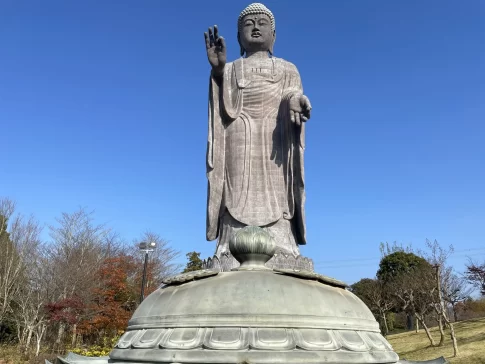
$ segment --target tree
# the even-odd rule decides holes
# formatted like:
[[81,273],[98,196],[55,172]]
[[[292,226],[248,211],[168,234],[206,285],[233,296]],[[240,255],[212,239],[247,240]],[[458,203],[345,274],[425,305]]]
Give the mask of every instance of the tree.
[[466,319],[480,317],[485,317],[485,296],[477,299],[473,299],[473,297],[468,297],[467,299],[457,305],[462,314],[466,315]]
[[186,254],[188,261],[185,268],[182,273],[185,273],[195,271],[203,269],[203,262],[200,258],[200,252],[196,252],[194,251]]
[[68,297],[59,299],[55,301],[50,302],[45,305],[45,308],[48,314],[48,318],[51,324],[58,324],[59,330],[57,334],[56,345],[61,344],[62,336],[66,327],[72,327],[72,333],[71,346],[74,346],[76,342],[78,332],[77,327],[86,314],[87,306],[83,299],[78,295],[74,293]]
[[369,308],[374,314],[378,320],[382,324],[383,334],[386,335],[389,333],[389,328],[387,320],[387,314],[395,305],[395,300],[393,299],[384,283],[381,280],[365,278],[357,282],[351,286],[351,291],[359,297]]
[[465,276],[468,281],[480,289],[481,295],[485,296],[485,262],[481,264],[476,263],[470,260],[466,267]]
[[0,199],[0,264],[0,324],[3,323],[6,315],[9,311],[11,302],[18,288],[18,284],[17,283],[20,277],[23,266],[21,258],[18,249],[11,240],[8,230],[8,224],[15,210],[15,203],[11,200],[6,198]]
[[427,261],[436,269],[435,282],[437,289],[437,299],[433,306],[436,313],[436,317],[438,324],[440,335],[440,340],[438,346],[442,346],[444,344],[445,336],[443,325],[443,317],[446,313],[442,297],[443,295],[442,289],[446,286],[444,280],[445,276],[441,273],[447,270],[445,264],[448,257],[455,251],[451,245],[448,250],[443,249],[435,239],[433,243],[428,239],[426,239],[426,245],[429,251],[427,252],[423,252],[422,255],[426,257]]
[[436,302],[436,288],[434,280],[434,269],[424,258],[420,263],[416,265],[411,269],[397,275],[388,281],[388,286],[392,294],[396,297],[400,310],[406,313],[410,316],[414,316],[424,329],[432,346],[436,345],[429,329],[426,324],[425,318],[433,310],[433,303]]
[[426,245],[429,252],[426,254],[428,262],[435,268],[436,272],[435,279],[437,290],[437,300],[434,304],[434,308],[437,316],[440,334],[440,339],[439,346],[444,345],[445,335],[443,328],[443,320],[448,328],[449,326],[451,339],[453,344],[454,354],[455,358],[458,354],[458,346],[453,324],[449,319],[445,305],[444,297],[450,297],[457,294],[451,291],[450,280],[452,276],[452,271],[451,267],[447,267],[446,263],[448,258],[453,252],[454,248],[450,245],[448,249],[441,247],[437,240],[431,241],[426,238]]
[[106,258],[101,265],[96,274],[98,285],[94,290],[93,295],[94,299],[89,305],[88,309],[91,311],[88,318],[81,323],[81,330],[85,332],[97,332],[99,337],[106,338],[113,338],[121,331],[125,329],[131,316],[137,305],[137,291],[130,284],[128,278],[136,269],[135,263],[133,257],[120,252],[120,254]]
[[15,210],[15,204],[12,200],[4,198],[0,200],[0,314],[0,324],[4,321],[7,315],[16,323],[17,336],[21,344],[25,343],[29,344],[35,327],[30,320],[36,320],[36,314],[31,306],[27,312],[31,315],[27,318],[27,313],[20,317],[17,312],[31,302],[31,294],[36,277],[32,273],[38,261],[38,251],[40,243],[39,237],[41,230],[38,222],[32,217],[27,218],[18,214],[14,216]]
[[459,276],[450,269],[446,269],[443,275],[445,277],[442,284],[443,298],[452,308],[454,319],[455,322],[459,321],[457,304],[464,301],[472,294],[473,288],[467,285],[468,283],[465,277]]
[[381,253],[382,257],[384,257],[393,253],[398,252],[412,253],[413,251],[411,246],[403,246],[401,242],[401,244],[398,244],[395,240],[391,245],[387,242],[383,243],[382,241],[380,244],[379,249]]
[[23,263],[22,272],[22,280],[16,283],[19,285],[13,300],[14,309],[11,316],[15,323],[17,328],[18,338],[21,350],[25,354],[29,351],[31,342],[35,334],[37,341],[37,347],[36,354],[38,354],[43,336],[46,329],[46,321],[44,307],[49,291],[49,281],[45,275],[47,267],[42,255],[43,249],[40,239],[41,228],[38,222],[32,217],[26,219],[21,216],[17,216],[14,220],[11,230],[11,239],[15,246],[20,247],[26,247],[18,250],[22,252],[22,259]]
[[415,254],[411,252],[407,252],[400,250],[384,256],[381,260],[379,264],[379,268],[377,272],[377,277],[384,282],[388,282],[403,274],[407,274],[424,264],[426,264],[426,260],[422,257]]
[[44,258],[44,247],[40,240],[41,228],[39,222],[32,217],[25,217],[19,214],[14,215],[15,209],[15,203],[8,199],[1,199],[0,204],[0,259],[0,322],[7,318],[16,330],[20,351],[26,355],[29,350],[34,336],[36,340],[36,354],[38,355],[41,343],[47,328],[47,320],[44,308],[50,288],[50,279],[46,276],[48,265]]
[[[85,343],[100,343],[100,338],[118,335],[120,330],[124,330],[137,305],[143,267],[143,257],[136,245],[122,244],[118,236],[108,228],[94,222],[93,213],[81,208],[71,213],[64,213],[57,219],[57,223],[49,227],[50,241],[42,242],[40,238],[40,224],[32,217],[25,217],[15,213],[15,202],[5,198],[0,201],[0,335],[14,339],[16,334],[20,351],[27,356],[34,350],[37,356],[44,341],[51,343],[51,349],[63,351],[70,332],[70,346],[74,346],[79,340],[86,339]],[[173,262],[179,253],[157,234],[147,231],[139,240],[156,242],[157,248],[150,256],[147,272],[147,293],[157,289],[164,277],[171,276],[182,268]]]
[[444,334],[441,319],[443,319],[445,323],[450,329],[450,334],[453,346],[454,352],[454,357],[458,356],[459,351],[458,350],[458,346],[453,324],[450,321],[446,312],[446,311],[442,297],[441,279],[442,281],[441,272],[441,265],[437,263],[434,267],[436,270],[436,275],[437,289],[439,300],[434,306],[436,312],[438,316],[439,327],[441,335],[440,346],[444,343]]
[[[93,212],[88,212],[82,207],[72,213],[62,213],[61,217],[57,219],[57,224],[49,227],[51,239],[48,254],[51,276],[55,285],[56,297],[51,304],[59,304],[65,312],[74,315],[68,320],[58,320],[58,329],[56,345],[61,347],[66,327],[71,329],[71,344],[75,343],[77,336],[77,326],[83,318],[88,305],[92,300],[93,290],[96,285],[96,273],[105,257],[110,254],[113,236],[110,230],[103,225],[94,224]],[[67,306],[72,303],[72,307]]]
[[[394,243],[391,247],[387,242],[385,245],[381,243],[380,249],[383,256],[380,262],[377,274],[377,278],[387,285],[390,290],[392,285],[396,286],[396,281],[391,285],[390,283],[394,281],[398,276],[408,273],[425,261],[424,258],[420,257],[413,253],[410,247],[405,248]],[[408,329],[411,329],[414,315],[412,314],[408,314],[407,319],[407,325]]]
[[388,290],[396,299],[397,308],[408,315],[408,322],[413,317],[422,325],[426,332],[431,344],[436,345],[426,324],[425,319],[433,308],[433,303],[436,302],[436,289],[434,277],[435,277],[433,268],[424,258],[411,252],[411,248],[406,250],[401,247],[396,247],[393,249],[387,248],[387,252],[385,252],[381,243],[381,250],[384,255],[380,262],[377,277],[385,283]]

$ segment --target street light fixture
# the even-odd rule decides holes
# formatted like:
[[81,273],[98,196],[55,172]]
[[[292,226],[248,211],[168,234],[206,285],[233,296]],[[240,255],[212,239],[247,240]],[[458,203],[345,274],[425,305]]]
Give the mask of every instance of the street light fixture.
[[144,267],[143,272],[142,283],[141,287],[140,304],[144,299],[144,291],[146,283],[146,276],[147,268],[148,256],[149,252],[153,252],[156,247],[156,243],[154,242],[140,242],[139,247],[140,251],[144,251],[145,253]]

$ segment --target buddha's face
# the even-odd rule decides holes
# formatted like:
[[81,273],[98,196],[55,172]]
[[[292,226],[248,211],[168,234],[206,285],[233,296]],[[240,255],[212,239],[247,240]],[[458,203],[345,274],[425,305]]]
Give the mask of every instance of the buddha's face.
[[241,45],[247,52],[268,51],[271,47],[274,37],[274,32],[273,32],[270,18],[264,14],[256,14],[252,15],[247,15],[242,19],[240,32],[239,34]]

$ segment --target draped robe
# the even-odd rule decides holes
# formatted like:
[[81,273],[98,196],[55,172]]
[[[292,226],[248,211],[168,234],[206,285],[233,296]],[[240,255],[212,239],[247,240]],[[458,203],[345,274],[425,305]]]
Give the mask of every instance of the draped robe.
[[228,237],[222,237],[226,225],[239,226],[251,225],[265,227],[288,225],[289,237],[277,236],[276,244],[280,245],[278,239],[289,240],[280,244],[288,250],[289,245],[294,245],[293,254],[298,255],[297,244],[306,244],[304,205],[305,201],[303,160],[305,123],[299,126],[290,121],[289,102],[290,98],[303,92],[300,78],[297,68],[292,64],[282,59],[272,57],[256,63],[244,57],[226,64],[222,78],[217,80],[211,76],[209,95],[209,123],[207,157],[208,198],[207,207],[207,240],[213,240],[217,238],[226,245]]

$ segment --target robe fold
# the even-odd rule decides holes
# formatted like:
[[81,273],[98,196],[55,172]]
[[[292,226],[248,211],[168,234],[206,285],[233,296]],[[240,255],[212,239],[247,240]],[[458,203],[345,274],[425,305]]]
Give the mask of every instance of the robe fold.
[[213,240],[220,237],[226,214],[241,225],[270,226],[277,224],[282,219],[290,221],[293,244],[306,244],[304,204],[305,200],[303,160],[305,144],[304,140],[305,122],[298,126],[290,120],[289,109],[289,101],[292,96],[303,93],[300,76],[294,65],[281,59],[273,57],[267,61],[272,66],[258,68],[243,58],[226,64],[222,78],[218,80],[211,76],[209,91],[209,115],[207,157],[208,196],[207,207],[207,240]]

